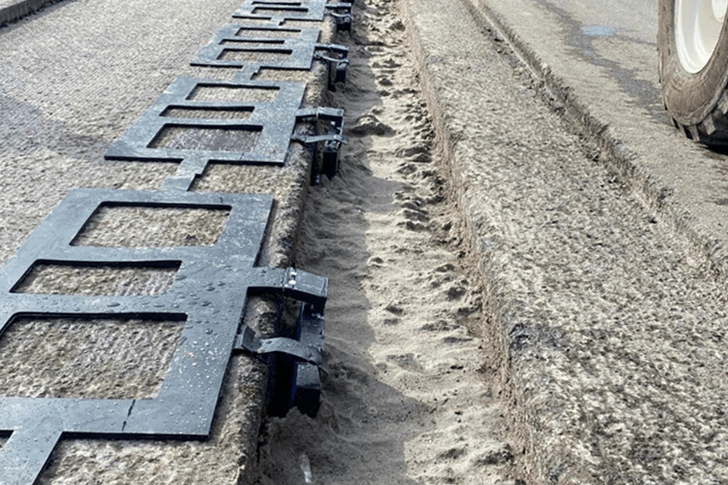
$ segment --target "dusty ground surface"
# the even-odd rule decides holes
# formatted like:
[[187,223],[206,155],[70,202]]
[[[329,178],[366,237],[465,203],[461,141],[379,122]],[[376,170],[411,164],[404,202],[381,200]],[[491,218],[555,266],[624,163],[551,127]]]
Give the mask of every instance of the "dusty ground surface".
[[728,267],[725,252],[728,245],[726,190],[728,186],[727,156],[707,149],[689,140],[673,127],[664,109],[659,82],[656,39],[658,18],[656,1],[646,2],[616,0],[606,5],[578,0],[471,0],[467,3],[476,11],[495,21],[503,19],[507,38],[530,64],[538,77],[548,83],[556,96],[555,103],[580,121],[576,123],[587,137],[597,138],[614,154],[608,162],[617,170],[625,173],[624,182],[636,188],[648,203],[669,214],[680,228],[702,245],[718,268],[725,273]]
[[[497,34],[487,32],[488,25],[470,21],[464,2],[407,1],[422,50],[422,59],[437,124],[446,133],[455,193],[467,215],[473,243],[480,249],[493,289],[490,298],[497,303],[499,330],[509,337],[514,411],[519,432],[530,443],[518,473],[534,483],[721,483],[728,479],[725,406],[728,389],[725,378],[725,281],[715,275],[703,251],[662,216],[642,204],[643,194],[623,190],[633,182],[608,171],[603,153],[571,133],[558,115],[546,108],[545,95]],[[445,8],[449,16],[438,15]]]

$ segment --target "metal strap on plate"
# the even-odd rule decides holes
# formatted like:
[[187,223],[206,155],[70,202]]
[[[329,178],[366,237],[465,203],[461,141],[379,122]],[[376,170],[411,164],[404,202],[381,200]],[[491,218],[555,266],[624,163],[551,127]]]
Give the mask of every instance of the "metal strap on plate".
[[[297,117],[299,121],[308,121],[313,123],[314,133],[299,133],[293,136],[293,139],[302,143],[311,145],[314,151],[318,144],[323,143],[321,165],[315,174],[324,174],[331,180],[339,170],[339,153],[341,145],[347,142],[343,135],[344,125],[343,110],[332,108],[318,108],[312,109],[300,110]],[[320,134],[321,129],[325,133]]]

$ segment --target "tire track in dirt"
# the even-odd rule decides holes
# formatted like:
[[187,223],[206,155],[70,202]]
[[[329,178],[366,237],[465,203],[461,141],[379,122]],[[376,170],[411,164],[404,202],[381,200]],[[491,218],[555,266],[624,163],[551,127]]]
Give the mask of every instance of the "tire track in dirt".
[[350,43],[352,62],[348,84],[334,95],[334,104],[347,108],[348,141],[339,177],[310,192],[298,261],[301,268],[330,277],[330,293],[327,311],[327,349],[329,357],[321,411],[315,420],[293,412],[287,418],[270,420],[261,447],[261,484],[286,483],[344,484],[349,483],[413,484],[418,483],[511,483],[512,454],[504,410],[500,401],[502,381],[496,360],[491,357],[487,343],[471,334],[467,329],[486,320],[477,273],[462,244],[456,212],[445,198],[444,180],[439,174],[433,126],[424,101],[397,3],[387,0],[377,0],[358,4]]

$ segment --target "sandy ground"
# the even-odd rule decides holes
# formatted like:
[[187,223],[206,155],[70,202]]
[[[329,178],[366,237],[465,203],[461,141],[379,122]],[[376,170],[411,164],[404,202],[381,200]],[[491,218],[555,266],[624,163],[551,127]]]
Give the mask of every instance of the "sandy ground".
[[297,263],[308,271],[329,275],[331,292],[327,309],[327,349],[329,356],[322,409],[316,420],[293,413],[284,419],[271,420],[266,431],[260,484],[305,483],[328,484],[368,483],[377,484],[451,483],[476,484],[514,483],[509,479],[513,454],[499,396],[502,392],[486,343],[467,329],[485,319],[478,274],[460,243],[458,215],[444,198],[444,182],[439,172],[433,128],[423,97],[398,4],[383,0],[356,4],[355,27],[350,40],[352,64],[348,84],[334,96],[335,104],[346,107],[349,140],[338,179],[311,190]]

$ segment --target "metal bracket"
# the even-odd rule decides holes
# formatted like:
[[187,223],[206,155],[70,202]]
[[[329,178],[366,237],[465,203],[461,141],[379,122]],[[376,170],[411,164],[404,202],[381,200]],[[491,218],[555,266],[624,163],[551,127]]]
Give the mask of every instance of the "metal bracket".
[[295,407],[307,415],[316,416],[320,403],[320,396],[322,388],[320,371],[325,362],[323,351],[325,325],[323,316],[314,312],[310,305],[302,303],[293,338],[284,337],[262,338],[258,337],[253,330],[246,326],[237,337],[235,349],[266,357],[270,369],[269,374],[277,377],[277,382],[270,385],[275,395],[269,401],[269,414],[279,416],[285,414],[287,410]]
[[[331,4],[327,5],[327,9],[334,11],[329,14],[335,19],[337,31],[350,31],[351,29],[353,18],[351,11],[352,7],[352,3],[339,3],[337,4]],[[336,13],[339,11],[343,11],[343,13]]]
[[[142,318],[182,320],[186,322],[165,377],[156,396],[150,399],[92,399],[0,397],[0,433],[12,433],[0,451],[0,476],[5,485],[29,484],[36,480],[58,441],[65,434],[83,437],[206,439],[209,434],[248,294],[252,291],[273,290],[308,303],[301,325],[308,325],[312,321],[323,328],[323,312],[328,286],[327,279],[292,269],[258,268],[254,266],[265,234],[273,200],[269,195],[195,193],[178,191],[144,192],[116,190],[78,189],[69,193],[33,233],[19,250],[0,270],[0,336],[21,315],[94,319],[115,318]],[[190,246],[143,248],[76,246],[71,243],[101,206],[126,206],[224,209],[229,211],[227,223],[214,246]],[[71,265],[96,264],[112,265],[176,263],[179,268],[174,284],[166,293],[156,296],[84,296],[18,293],[13,291],[35,265],[41,263]],[[308,361],[297,361],[293,367],[299,374],[295,381],[305,395],[307,375],[315,390],[315,378],[310,374],[319,367]],[[303,330],[298,340],[304,345],[312,346]],[[311,411],[317,406],[312,402],[304,402],[303,407]]]
[[[281,416],[294,406],[306,414],[314,416],[318,410],[321,391],[320,368],[323,362],[324,330],[325,325],[323,314],[328,292],[328,279],[294,268],[283,270],[278,269],[262,268],[259,274],[259,284],[255,287],[251,287],[250,291],[277,292],[288,298],[302,302],[293,337],[293,343],[289,339],[279,340],[275,338],[261,345],[258,350],[267,350],[270,370],[269,375],[275,377],[275,382],[270,383],[274,396],[269,401],[269,415]],[[249,342],[251,347],[257,348],[251,335],[243,333],[240,343]]]
[[[328,63],[328,85],[330,89],[337,83],[345,83],[350,62],[348,58],[348,47],[335,44],[317,44],[315,49],[328,51],[329,55],[325,55],[318,52],[314,55],[315,58],[324,61]],[[331,57],[336,54],[338,57]]]
[[236,339],[235,350],[243,350],[254,354],[263,355],[274,353],[280,353],[295,358],[296,360],[312,364],[321,367],[324,363],[324,357],[322,352],[317,348],[313,346],[303,345],[300,341],[285,337],[259,338],[251,328],[244,325],[243,333],[238,335]]
[[[307,110],[300,110],[297,119],[301,121],[312,121],[314,126],[314,134],[295,134],[292,139],[311,146],[314,151],[314,160],[317,144],[323,143],[321,166],[313,174],[314,178],[313,183],[318,183],[318,174],[324,174],[331,180],[339,170],[339,152],[341,145],[347,142],[343,134],[344,128],[343,110],[332,108],[318,108]],[[324,125],[325,133],[318,135],[319,125]]]

